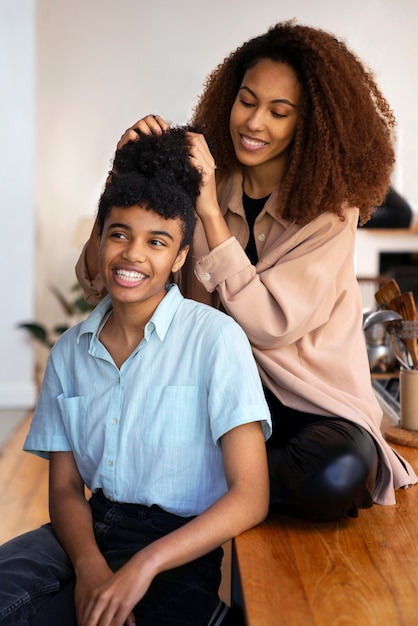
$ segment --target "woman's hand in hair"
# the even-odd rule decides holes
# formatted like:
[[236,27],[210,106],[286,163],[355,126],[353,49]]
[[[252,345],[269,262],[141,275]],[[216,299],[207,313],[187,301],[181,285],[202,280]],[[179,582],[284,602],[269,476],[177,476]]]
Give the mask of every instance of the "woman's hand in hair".
[[193,165],[198,169],[202,176],[201,191],[197,204],[197,212],[200,216],[207,211],[212,211],[216,212],[220,211],[217,199],[215,174],[216,170],[216,165],[205,138],[203,134],[193,132],[189,132],[188,135],[189,140],[190,158]]
[[216,164],[205,138],[202,134],[190,132],[189,134],[190,158],[193,165],[201,172],[202,178],[200,189],[200,194],[196,201],[196,211],[203,224],[209,248],[212,249],[230,237],[231,235],[223,217],[218,201],[217,196],[215,172],[216,172]]
[[160,134],[170,126],[163,118],[158,115],[152,115],[150,114],[139,120],[124,132],[117,145],[118,150],[124,146],[127,142],[137,140],[140,134]]

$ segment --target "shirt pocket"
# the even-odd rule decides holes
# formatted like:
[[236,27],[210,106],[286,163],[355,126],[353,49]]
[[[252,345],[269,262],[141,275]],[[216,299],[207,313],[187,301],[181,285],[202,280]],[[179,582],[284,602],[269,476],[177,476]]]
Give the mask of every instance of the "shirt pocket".
[[86,434],[87,412],[86,407],[87,405],[85,396],[69,397],[65,397],[62,393],[57,399],[67,437],[74,452],[84,452],[86,448]]
[[202,411],[206,414],[205,408],[199,407],[198,398],[198,386],[150,386],[147,391],[143,416],[142,440],[146,445],[162,447],[185,447],[202,438],[205,428],[199,421]]

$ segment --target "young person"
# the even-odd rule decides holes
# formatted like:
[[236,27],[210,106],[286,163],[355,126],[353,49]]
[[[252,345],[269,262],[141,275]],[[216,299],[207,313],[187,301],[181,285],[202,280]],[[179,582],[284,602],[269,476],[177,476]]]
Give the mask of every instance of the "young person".
[[[304,516],[327,520],[357,515],[360,508],[396,502],[394,490],[418,481],[412,467],[389,447],[380,432],[382,414],[372,388],[362,325],[362,304],[354,269],[354,260],[357,224],[366,222],[387,191],[394,162],[393,135],[394,117],[372,74],[339,38],[320,29],[285,21],[243,44],[210,73],[192,119],[204,132],[191,136],[193,162],[202,170],[203,182],[197,204],[198,221],[191,252],[178,277],[181,289],[187,296],[222,308],[240,324],[250,340],[273,416],[273,435],[268,444],[272,508]],[[94,253],[96,236],[95,228],[76,269],[88,299],[95,301],[103,296],[103,284],[98,276]],[[138,131],[160,134],[168,125],[160,116],[146,116],[124,134],[120,146]]]
[[[265,440],[271,429],[270,416],[249,343],[240,326],[230,317],[210,307],[184,298],[175,284],[167,285],[170,274],[179,271],[186,259],[195,224],[194,208],[202,176],[190,161],[188,140],[184,129],[176,128],[159,135],[144,136],[119,150],[98,207],[99,242],[98,265],[108,295],[84,321],[67,331],[52,349],[25,449],[50,459],[50,524],[17,538],[0,548],[0,622],[6,624],[105,626],[207,625],[217,603],[223,542],[263,520],[268,510],[268,476]],[[84,495],[85,485],[93,492],[89,502]]]

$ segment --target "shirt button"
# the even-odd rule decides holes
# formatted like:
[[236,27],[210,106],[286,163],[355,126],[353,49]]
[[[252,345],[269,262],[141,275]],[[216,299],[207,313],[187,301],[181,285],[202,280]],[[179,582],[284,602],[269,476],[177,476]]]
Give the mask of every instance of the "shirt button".
[[211,274],[207,272],[203,274],[202,277],[204,281],[209,281],[211,277]]
[[113,462],[112,460],[108,460],[107,464],[109,467],[113,467]]
[[118,424],[118,420],[117,418],[113,418],[112,420],[112,424],[114,425]]
[[151,323],[150,323],[147,325],[147,329],[150,333],[153,329],[153,324]]
[[264,241],[265,239],[265,235],[266,234],[262,233],[258,236],[259,241]]

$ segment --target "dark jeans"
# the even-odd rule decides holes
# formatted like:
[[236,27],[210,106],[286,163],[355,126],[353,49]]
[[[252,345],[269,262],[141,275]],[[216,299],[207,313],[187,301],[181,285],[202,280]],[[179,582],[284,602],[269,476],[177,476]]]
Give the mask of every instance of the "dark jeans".
[[[71,564],[49,525],[16,538],[0,547],[0,623],[21,626],[77,626],[73,596],[75,580],[74,572]],[[222,552],[220,548],[184,566],[163,573],[155,578],[147,593],[133,611],[139,626],[206,626],[217,602]],[[147,507],[140,505],[120,504],[112,503],[99,492],[93,496],[90,502],[94,516],[96,540],[110,567],[115,571],[119,568],[134,554],[150,543],[185,524],[189,520],[167,513],[157,506]]]
[[373,438],[365,429],[345,419],[337,417],[326,417],[304,413],[286,407],[269,391],[265,390],[273,421],[273,434],[267,444],[271,491],[270,500],[270,510],[287,513],[300,517],[318,520],[331,521],[341,518],[358,517],[358,509],[371,507],[373,502],[371,494],[375,485],[378,463],[378,454]]

